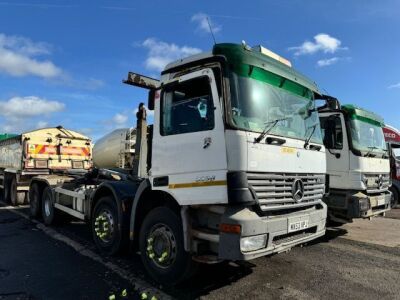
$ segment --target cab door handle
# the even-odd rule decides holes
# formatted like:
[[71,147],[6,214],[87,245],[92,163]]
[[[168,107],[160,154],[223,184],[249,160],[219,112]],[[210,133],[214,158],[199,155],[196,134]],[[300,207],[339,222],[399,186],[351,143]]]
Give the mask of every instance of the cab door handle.
[[212,141],[211,137],[208,137],[204,138],[203,150],[204,149],[205,149],[209,147],[211,145]]

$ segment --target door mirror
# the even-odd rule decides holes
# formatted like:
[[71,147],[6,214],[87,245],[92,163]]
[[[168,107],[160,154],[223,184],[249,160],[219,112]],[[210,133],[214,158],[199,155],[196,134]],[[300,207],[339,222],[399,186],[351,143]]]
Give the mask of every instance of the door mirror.
[[148,109],[150,110],[154,110],[154,105],[156,93],[156,90],[152,89],[150,91],[149,89],[148,98]]

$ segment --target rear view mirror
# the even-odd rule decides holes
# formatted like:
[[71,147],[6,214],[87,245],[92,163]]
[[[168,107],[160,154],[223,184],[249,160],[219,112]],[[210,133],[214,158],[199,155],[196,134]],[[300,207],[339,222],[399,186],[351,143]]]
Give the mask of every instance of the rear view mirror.
[[332,98],[327,99],[327,103],[328,107],[332,110],[339,110],[341,106],[340,107],[340,103],[338,99],[332,97]]
[[150,91],[149,89],[148,98],[148,109],[150,110],[154,110],[154,105],[156,93],[157,90],[151,89]]

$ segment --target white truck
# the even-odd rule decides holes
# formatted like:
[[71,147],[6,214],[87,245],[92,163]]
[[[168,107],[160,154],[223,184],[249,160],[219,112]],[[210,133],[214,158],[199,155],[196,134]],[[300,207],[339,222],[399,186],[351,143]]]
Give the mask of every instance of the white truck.
[[64,128],[60,126],[51,128],[43,128],[8,137],[0,141],[0,186],[3,190],[3,199],[13,205],[24,204],[27,200],[26,193],[28,192],[31,179],[37,175],[48,174],[62,172],[67,169],[86,170],[92,167],[91,149],[92,145],[89,138],[79,133]]
[[148,108],[154,111],[154,124],[148,127],[143,102],[139,107],[133,171],[96,169],[84,176],[68,176],[64,177],[38,176],[30,183],[41,192],[45,223],[50,224],[57,219],[56,214],[61,211],[90,222],[95,243],[101,251],[112,255],[129,243],[140,252],[144,267],[154,279],[164,284],[175,284],[188,278],[197,263],[213,263],[225,260],[249,260],[262,256],[286,251],[295,246],[325,235],[327,208],[322,199],[325,192],[326,159],[320,131],[318,114],[314,107],[314,100],[322,96],[315,84],[290,67],[287,61],[261,47],[251,48],[247,45],[217,44],[212,51],[180,60],[166,66],[160,81],[130,72],[125,83],[150,90]]
[[353,218],[368,218],[383,214],[390,209],[391,194],[389,190],[390,184],[390,168],[388,152],[383,133],[383,119],[376,114],[352,105],[341,105],[337,99],[331,97],[323,106],[319,107],[319,113],[327,159],[327,172],[329,176],[329,194],[324,199],[328,207],[328,219],[335,225],[351,222]]

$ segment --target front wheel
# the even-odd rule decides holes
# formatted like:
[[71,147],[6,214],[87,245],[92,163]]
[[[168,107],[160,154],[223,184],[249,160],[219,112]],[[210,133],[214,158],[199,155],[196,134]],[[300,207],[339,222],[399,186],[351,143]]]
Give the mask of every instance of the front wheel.
[[146,216],[140,230],[139,244],[142,261],[148,273],[159,283],[167,285],[175,285],[188,279],[193,274],[197,264],[191,259],[191,254],[185,251],[184,246],[182,224],[180,217],[173,211],[166,207],[158,207],[149,212]]
[[394,208],[400,204],[399,194],[396,188],[392,187],[390,189],[391,193],[392,191],[391,203],[391,207]]

